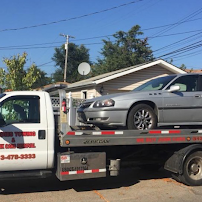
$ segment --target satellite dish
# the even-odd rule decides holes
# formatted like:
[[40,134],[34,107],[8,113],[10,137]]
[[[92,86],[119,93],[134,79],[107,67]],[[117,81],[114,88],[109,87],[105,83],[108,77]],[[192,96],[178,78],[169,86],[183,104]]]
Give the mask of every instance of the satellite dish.
[[91,69],[89,64],[85,62],[81,62],[83,63],[79,64],[78,69],[78,71],[80,75],[87,75],[90,71]]

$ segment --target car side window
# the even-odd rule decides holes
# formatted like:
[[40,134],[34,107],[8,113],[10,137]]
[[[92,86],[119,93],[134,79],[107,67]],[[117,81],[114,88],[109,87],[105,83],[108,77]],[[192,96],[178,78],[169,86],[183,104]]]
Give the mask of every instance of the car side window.
[[180,86],[180,90],[178,91],[183,92],[188,92],[197,91],[198,89],[197,90],[198,82],[198,76],[196,75],[188,75],[190,76],[186,75],[188,76],[182,76],[178,78],[171,84],[170,85],[167,89],[168,89],[172,86],[174,85],[179,86]]
[[199,75],[199,86],[198,84],[199,88],[199,91],[202,91],[202,75]]
[[40,123],[40,107],[39,103],[40,100],[38,96],[14,96],[6,100],[1,104],[0,111],[0,124],[3,125],[11,124],[16,123]]

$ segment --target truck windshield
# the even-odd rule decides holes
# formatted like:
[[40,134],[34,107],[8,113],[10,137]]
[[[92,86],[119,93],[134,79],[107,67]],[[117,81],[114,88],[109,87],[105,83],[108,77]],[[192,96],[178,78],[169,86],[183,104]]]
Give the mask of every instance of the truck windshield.
[[172,80],[176,77],[176,75],[172,75],[170,76],[162,77],[151,80],[140,86],[134,89],[133,91],[148,91],[161,90]]
[[0,99],[6,95],[7,94],[2,93],[1,95],[0,93]]

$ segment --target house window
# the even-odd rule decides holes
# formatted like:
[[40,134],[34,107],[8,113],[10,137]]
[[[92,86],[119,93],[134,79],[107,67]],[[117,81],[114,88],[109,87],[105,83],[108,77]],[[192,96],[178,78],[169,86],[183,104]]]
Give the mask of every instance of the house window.
[[87,91],[85,90],[86,91],[82,91],[82,97],[80,98],[84,99],[87,99]]

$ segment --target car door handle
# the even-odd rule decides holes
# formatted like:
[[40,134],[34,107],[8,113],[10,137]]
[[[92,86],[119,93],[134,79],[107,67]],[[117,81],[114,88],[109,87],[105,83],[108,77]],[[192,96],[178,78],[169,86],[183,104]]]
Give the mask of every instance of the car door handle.
[[195,98],[201,98],[201,95],[197,94],[196,93]]
[[38,133],[38,139],[45,139],[46,137],[46,131],[44,130],[39,130]]

